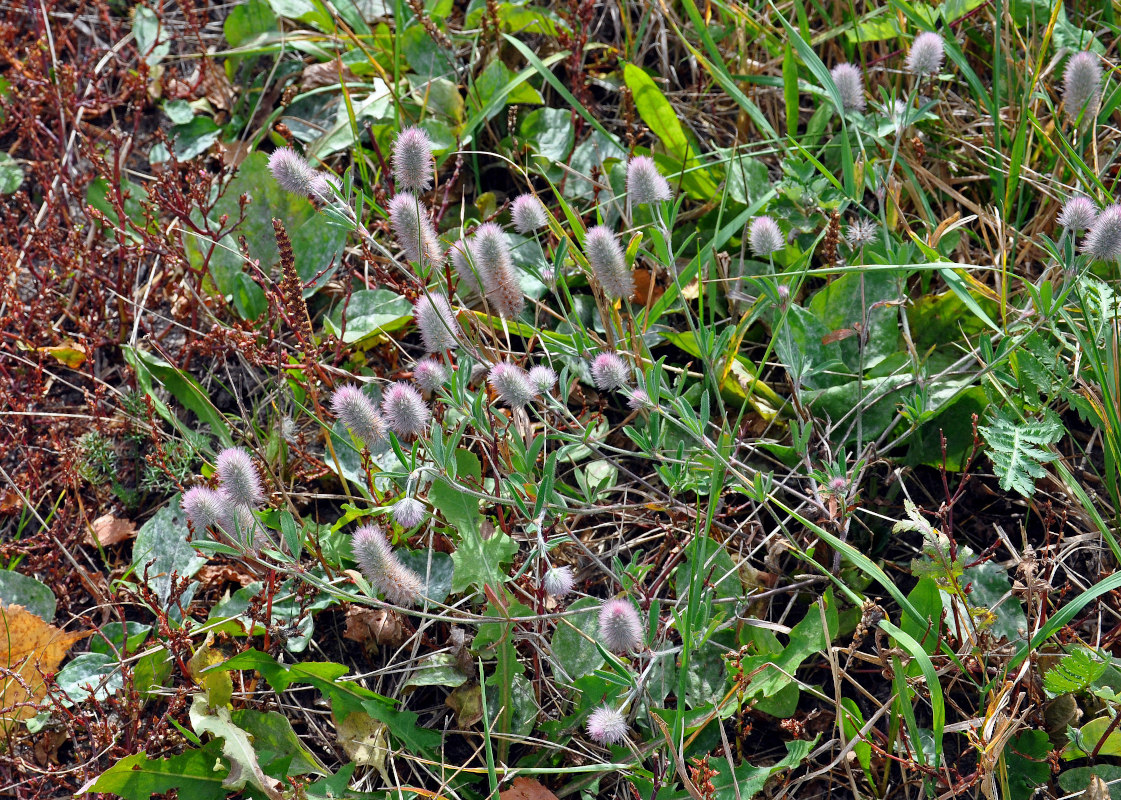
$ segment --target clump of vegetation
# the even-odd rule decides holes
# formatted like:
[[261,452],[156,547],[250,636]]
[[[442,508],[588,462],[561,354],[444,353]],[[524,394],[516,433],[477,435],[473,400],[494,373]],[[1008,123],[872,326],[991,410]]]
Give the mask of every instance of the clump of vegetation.
[[8,646],[0,719],[3,792],[141,797],[621,797],[741,800],[802,794],[1030,797],[1107,791],[1121,753],[1116,589],[1121,588],[1121,408],[1116,317],[1121,218],[1111,153],[1118,121],[1117,22],[1111,4],[850,8],[502,2],[365,4],[250,0],[232,6],[124,7],[82,0],[6,17],[0,97],[0,190],[10,195],[0,315],[10,346],[4,351],[0,601]]

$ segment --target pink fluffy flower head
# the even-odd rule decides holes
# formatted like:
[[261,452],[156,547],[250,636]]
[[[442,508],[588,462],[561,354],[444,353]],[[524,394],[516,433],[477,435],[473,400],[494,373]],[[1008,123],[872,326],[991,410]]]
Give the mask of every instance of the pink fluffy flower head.
[[1064,81],[1063,102],[1066,113],[1073,118],[1082,113],[1084,109],[1093,107],[1099,97],[1102,75],[1102,67],[1099,59],[1092,51],[1081,51],[1070,57],[1064,72]]
[[529,370],[528,375],[529,380],[537,394],[542,395],[549,393],[557,383],[557,374],[552,368],[546,365],[536,365]]
[[357,529],[352,538],[352,548],[354,556],[363,574],[372,586],[382,592],[390,603],[401,606],[412,606],[421,596],[423,584],[419,576],[401,562],[389,544],[382,529],[375,525],[368,525]]
[[431,265],[439,263],[442,257],[439,243],[426,206],[413,193],[403,192],[393,196],[388,205],[390,223],[397,241],[409,261],[419,264],[424,263]]
[[515,318],[523,310],[525,302],[504,230],[495,223],[484,223],[478,227],[472,241],[471,252],[489,304],[505,319]]
[[419,297],[414,305],[414,314],[426,351],[430,353],[438,353],[456,348],[462,333],[448,299],[441,294],[430,293]]
[[754,218],[750,226],[748,236],[751,251],[757,256],[766,257],[781,249],[784,245],[783,235],[776,222],[769,216],[764,216]]
[[615,598],[604,602],[600,609],[598,623],[599,636],[604,645],[610,650],[617,653],[626,653],[637,649],[643,644],[643,627],[635,608],[627,599]]
[[1084,240],[1083,247],[1084,252],[1090,253],[1096,260],[1111,261],[1121,259],[1121,205],[1113,204],[1103,209],[1094,222]]
[[219,492],[204,486],[195,486],[184,493],[181,499],[181,505],[197,534],[203,534],[207,528],[218,526],[225,515],[228,504]]
[[623,741],[627,732],[627,725],[623,714],[617,710],[608,706],[602,706],[591,713],[588,718],[586,727],[589,737],[598,744],[603,745],[617,744]]
[[488,374],[488,383],[494,392],[511,408],[520,408],[530,403],[536,394],[535,390],[524,370],[517,366],[506,362],[499,362],[491,367]]
[[355,386],[349,385],[336,389],[331,398],[331,407],[333,412],[343,424],[350,431],[368,447],[372,449],[385,439],[385,424],[372,401]]
[[626,264],[625,255],[613,232],[605,226],[597,225],[587,231],[584,247],[586,257],[593,273],[608,297],[614,299],[631,297],[635,290],[633,274]]
[[412,497],[404,497],[396,502],[393,507],[392,513],[395,521],[404,528],[412,528],[422,523],[426,517],[426,508],[422,502]]
[[944,40],[940,35],[934,32],[927,31],[919,34],[913,41],[905,63],[906,69],[916,76],[935,75],[940,71],[944,56]]
[[846,110],[864,111],[865,106],[863,76],[857,67],[849,63],[842,63],[836,65],[831,71],[831,76],[841,98],[843,106]]
[[426,132],[415,125],[401,131],[393,147],[392,164],[396,183],[401,189],[411,192],[425,192],[432,184],[432,143]]
[[338,179],[333,175],[326,172],[318,171],[314,173],[310,182],[308,192],[310,196],[322,202],[328,202],[334,199],[340,190],[340,185]]
[[418,391],[407,383],[400,381],[387,389],[383,396],[382,405],[382,415],[387,426],[400,437],[410,439],[422,436],[427,430],[430,413],[428,408]]
[[1060,225],[1070,231],[1079,231],[1086,230],[1092,227],[1098,216],[1098,211],[1096,206],[1090,198],[1083,196],[1076,196],[1067,201],[1064,205],[1058,219]]
[[636,205],[644,205],[657,203],[671,199],[672,193],[668,183],[657,167],[653,159],[648,156],[634,156],[628,161],[626,185],[628,196],[631,202]]
[[473,256],[470,247],[470,243],[463,238],[450,245],[448,252],[449,259],[459,278],[459,290],[462,296],[481,295],[483,290],[480,278],[472,264]]
[[303,158],[291,148],[285,147],[274,150],[269,159],[268,165],[272,174],[281,188],[288,192],[306,197],[310,195],[315,173]]
[[605,352],[597,356],[593,361],[590,368],[593,384],[601,391],[609,391],[627,386],[630,381],[630,371],[623,359],[615,353]]
[[265,497],[260,477],[249,453],[242,448],[232,447],[224,450],[217,456],[216,467],[221,491],[232,503],[250,508],[257,507],[264,503]]
[[511,206],[511,220],[516,231],[523,235],[548,225],[548,218],[544,207],[539,199],[535,195],[526,193],[515,198]]
[[553,566],[545,572],[542,582],[545,592],[554,598],[561,599],[573,591],[575,584],[575,580],[571,566]]
[[433,358],[426,358],[417,362],[413,369],[413,378],[422,391],[429,393],[435,392],[448,381],[449,377],[446,366]]

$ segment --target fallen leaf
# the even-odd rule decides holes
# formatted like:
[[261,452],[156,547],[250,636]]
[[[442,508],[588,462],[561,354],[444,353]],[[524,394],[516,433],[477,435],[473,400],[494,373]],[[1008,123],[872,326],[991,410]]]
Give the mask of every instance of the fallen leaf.
[[348,610],[346,620],[346,627],[343,637],[368,647],[379,645],[397,646],[405,641],[406,633],[399,614],[387,609],[372,609],[360,606],[351,606]]
[[90,635],[94,631],[66,632],[49,624],[20,605],[10,605],[0,609],[0,665],[5,671],[0,679],[0,708],[12,710],[0,714],[0,731],[8,731],[16,721],[32,718],[37,713],[34,707],[47,693],[42,675],[56,673],[69,648],[77,641]]
[[208,564],[200,569],[196,575],[197,579],[204,589],[218,588],[228,583],[235,583],[242,587],[246,586],[255,581],[256,577],[241,568],[227,564]]
[[116,517],[112,514],[106,514],[95,519],[91,525],[92,536],[87,533],[87,541],[92,545],[94,538],[103,547],[113,545],[135,536],[137,527],[129,520]]
[[22,507],[22,501],[18,493],[10,488],[7,488],[0,493],[0,514],[7,515],[13,515],[19,512]]
[[[334,86],[340,84],[340,59],[335,59],[331,61],[316,63],[305,67],[301,75],[301,90],[305,91],[326,86]],[[346,82],[353,81],[356,77],[348,66],[342,65],[341,70],[341,81]]]
[[68,342],[61,345],[38,348],[40,352],[50,355],[65,366],[72,369],[76,369],[82,365],[86,358],[86,350],[82,345],[72,342]]
[[349,713],[343,720],[335,719],[338,742],[352,761],[361,766],[373,766],[387,783],[391,783],[384,767],[388,750],[387,725],[360,711]]
[[36,737],[33,750],[36,761],[41,767],[60,764],[59,753],[60,748],[68,739],[67,733],[63,730],[45,730]]
[[472,682],[461,686],[452,691],[445,700],[445,705],[455,712],[457,720],[457,724],[460,729],[465,730],[473,726],[482,719],[482,696],[478,683]]
[[500,800],[557,800],[556,795],[536,780],[524,777],[518,777],[513,780],[511,787],[499,793]]
[[634,270],[633,275],[635,286],[635,290],[632,296],[632,302],[644,306],[651,305],[659,299],[665,292],[665,288],[656,284],[651,270],[640,267]]

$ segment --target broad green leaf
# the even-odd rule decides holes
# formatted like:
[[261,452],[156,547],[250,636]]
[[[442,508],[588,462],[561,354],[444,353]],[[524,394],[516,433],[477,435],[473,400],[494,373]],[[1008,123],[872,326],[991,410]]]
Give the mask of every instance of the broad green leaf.
[[327,776],[332,773],[299,739],[287,717],[275,711],[263,712],[252,709],[239,709],[232,712],[232,722],[251,735],[253,740],[253,746],[262,769],[271,775],[270,766],[277,762],[289,762],[284,775],[272,775],[277,778],[309,774]]
[[462,536],[469,532],[477,534],[481,530],[482,519],[478,498],[460,489],[457,483],[470,479],[477,484],[481,477],[481,466],[478,457],[466,450],[461,449],[456,451],[456,480],[452,481],[445,477],[440,477],[433,483],[429,493],[429,499],[435,509],[441,513],[446,521]]
[[1097,765],[1065,769],[1058,775],[1058,784],[1065,793],[1075,796],[1080,800],[1085,797],[1084,793],[1093,777],[1097,776],[1107,783],[1112,800],[1121,800],[1121,766],[1110,764],[1099,764]]
[[424,585],[421,595],[434,603],[443,603],[449,595],[454,579],[454,565],[452,556],[446,553],[429,550],[421,550],[411,551],[404,548],[397,548],[396,553],[401,562],[419,575]]
[[12,570],[0,570],[0,605],[19,604],[48,623],[54,619],[56,608],[56,599],[49,587],[35,579]]
[[10,194],[14,192],[19,188],[23,181],[23,171],[18,162],[7,153],[0,152],[0,194]]
[[191,376],[177,369],[156,355],[129,345],[122,348],[124,359],[134,368],[140,388],[150,395],[157,404],[157,408],[162,405],[154,396],[156,385],[162,386],[181,404],[210,426],[211,431],[225,447],[233,446],[233,440],[228,426],[223,416],[215,407],[199,383]]
[[248,784],[260,791],[273,800],[278,800],[282,797],[279,781],[264,774],[249,734],[234,724],[227,707],[209,708],[205,694],[196,694],[189,713],[193,731],[199,735],[207,733],[222,739],[222,753],[230,762],[230,771],[222,785],[229,790],[240,790]]
[[624,66],[624,81],[632,93],[636,109],[643,120],[658,137],[669,152],[682,161],[695,154],[682,127],[677,113],[652,78],[642,68],[629,63]]
[[1072,741],[1062,751],[1062,759],[1071,760],[1085,757],[1096,748],[1098,756],[1121,756],[1121,732],[1112,725],[1113,719],[1111,714],[1105,716],[1097,717],[1079,728],[1076,735],[1072,736]]
[[116,658],[110,655],[95,653],[84,653],[75,657],[58,671],[56,678],[59,688],[68,695],[63,705],[71,706],[93,698],[103,701],[112,696],[124,686],[123,674]]
[[168,32],[163,30],[161,21],[155,12],[145,5],[137,4],[132,8],[132,30],[136,43],[138,53],[149,67],[156,66],[170,51],[170,38]]
[[235,5],[223,23],[223,31],[228,43],[232,47],[237,47],[259,35],[277,29],[277,18],[267,2],[260,0],[250,0],[248,2]]
[[77,791],[79,795],[94,792],[110,793],[129,800],[149,800],[153,796],[177,789],[180,797],[189,797],[193,800],[225,800],[229,794],[222,784],[229,770],[221,762],[221,743],[215,740],[198,749],[190,749],[179,755],[168,758],[151,759],[143,752],[124,758],[98,777],[88,782]]
[[[405,297],[385,289],[360,290],[353,293],[345,307],[340,303],[325,321],[325,327],[328,332],[340,337],[347,344],[359,342],[366,338],[399,330],[409,323],[413,314],[413,306]],[[342,326],[345,311],[345,332]]]
[[[180,506],[180,497],[178,493],[146,523],[139,530],[134,542],[132,568],[135,581],[146,580],[162,607],[167,608],[170,595],[173,573],[179,580],[192,577],[206,562],[188,542],[189,533],[186,516]],[[193,582],[180,599],[185,608],[198,585]]]
[[569,685],[574,681],[590,674],[601,666],[604,660],[594,641],[598,634],[598,610],[601,602],[593,598],[582,598],[570,604],[567,615],[557,621],[550,648],[555,668],[560,671],[558,676],[563,683]]
[[289,18],[312,26],[324,33],[334,33],[335,27],[332,15],[325,5],[319,0],[269,0],[270,5],[277,15]]
[[209,117],[200,115],[194,117],[186,124],[174,126],[169,133],[176,158],[180,161],[187,161],[205,153],[220,138],[221,128]]
[[518,549],[517,543],[502,531],[497,530],[487,539],[483,539],[478,529],[461,529],[456,551],[452,555],[454,570],[452,585],[452,592],[461,593],[474,586],[480,590],[486,585],[497,587],[508,580],[508,575],[501,565],[509,562]]

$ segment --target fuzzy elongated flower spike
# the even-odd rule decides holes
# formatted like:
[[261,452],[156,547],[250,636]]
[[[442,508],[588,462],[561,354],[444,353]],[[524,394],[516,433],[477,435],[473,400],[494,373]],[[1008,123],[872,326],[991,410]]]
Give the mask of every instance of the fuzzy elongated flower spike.
[[228,502],[219,492],[204,486],[195,486],[184,493],[181,499],[181,505],[197,534],[202,534],[209,528],[219,526],[228,506]]
[[919,34],[913,41],[905,63],[907,70],[916,76],[935,75],[940,71],[944,56],[944,40],[940,35],[934,32],[927,31]]
[[344,425],[348,429],[369,448],[373,449],[385,439],[386,431],[385,424],[372,401],[355,386],[349,385],[336,389],[331,398],[331,407],[333,412]]
[[404,497],[394,504],[392,512],[395,521],[404,528],[413,528],[423,522],[427,515],[424,503],[412,497]]
[[1091,51],[1081,51],[1070,57],[1064,72],[1063,104],[1067,115],[1075,119],[1085,108],[1093,109],[1099,96],[1102,76],[1102,69],[1099,58]]
[[657,203],[671,199],[672,193],[668,182],[658,169],[653,159],[648,156],[634,156],[628,161],[626,185],[628,196],[631,202],[636,205],[644,205]]
[[539,199],[534,194],[520,194],[511,204],[511,221],[516,231],[523,235],[548,225],[548,218],[544,207]]
[[847,110],[863,111],[866,105],[864,94],[863,76],[857,67],[849,63],[842,63],[836,65],[831,71],[831,75],[842,101],[843,107]]
[[601,391],[609,391],[627,386],[630,381],[630,371],[623,359],[615,353],[605,352],[597,356],[593,361],[590,368],[591,375],[594,385]]
[[589,737],[598,744],[603,745],[618,744],[624,740],[628,728],[623,714],[617,710],[608,706],[602,706],[591,713],[588,718],[586,728]]
[[432,184],[432,143],[426,132],[415,125],[401,131],[394,145],[392,159],[394,177],[398,186],[405,191],[420,193],[426,191]]
[[557,380],[557,374],[552,368],[546,365],[536,365],[529,370],[528,375],[529,380],[537,394],[542,395],[548,394],[556,384]]
[[382,529],[375,525],[368,525],[357,529],[352,538],[352,549],[356,560],[363,574],[373,587],[381,591],[389,602],[401,606],[412,606],[421,596],[423,582],[417,574],[401,562],[389,544]]
[[783,236],[776,222],[769,216],[761,216],[754,219],[749,228],[748,238],[751,250],[756,256],[765,257],[781,249],[784,245]]
[[543,576],[542,585],[547,594],[558,599],[565,597],[573,591],[575,584],[575,578],[570,566],[554,566],[547,570]]
[[382,405],[382,416],[387,426],[400,437],[410,439],[422,436],[427,430],[430,413],[428,408],[418,391],[407,383],[400,381],[387,389],[383,396]]
[[400,192],[389,201],[388,208],[390,223],[399,246],[405,253],[408,260],[415,263],[437,264],[442,258],[439,243],[426,206],[414,194],[407,192]]
[[310,196],[312,187],[316,174],[302,157],[291,148],[286,147],[275,150],[271,155],[268,164],[270,170],[277,182],[285,191],[306,197]]
[[463,238],[450,245],[448,252],[449,259],[459,278],[459,289],[461,296],[466,297],[473,295],[481,295],[483,291],[482,283],[471,263],[473,258],[469,242]]
[[334,200],[337,192],[341,191],[338,179],[333,175],[329,173],[317,171],[313,175],[309,185],[309,195],[313,198],[325,203]]
[[416,363],[413,369],[413,378],[422,391],[429,393],[435,392],[448,381],[449,377],[446,366],[433,358],[424,358]]
[[1096,259],[1108,261],[1121,259],[1121,205],[1113,204],[1102,210],[1093,224],[1085,238],[1083,245],[1083,251],[1089,253]]
[[471,252],[485,291],[488,303],[505,319],[515,318],[524,308],[525,302],[504,231],[495,223],[484,223],[476,230],[471,247]]
[[438,353],[456,348],[462,333],[448,299],[441,294],[420,295],[414,306],[414,315],[427,352]]
[[629,298],[635,291],[633,275],[626,265],[625,255],[613,232],[605,226],[597,225],[587,231],[584,246],[585,254],[592,271],[607,296],[612,299]]
[[643,644],[643,627],[635,608],[628,600],[616,598],[605,601],[600,608],[598,623],[599,636],[604,645],[610,650],[617,653],[626,653],[637,649]]
[[242,448],[233,447],[223,450],[218,456],[216,462],[216,470],[219,480],[221,493],[232,503],[250,508],[258,507],[264,503],[265,497],[260,477],[249,453]]
[[505,362],[499,362],[491,367],[488,374],[488,383],[495,393],[511,408],[520,408],[530,403],[537,393],[525,371],[515,365]]
[[1071,231],[1079,231],[1086,230],[1092,227],[1098,216],[1098,209],[1090,198],[1083,196],[1076,196],[1067,201],[1064,205],[1057,221],[1064,228]]

